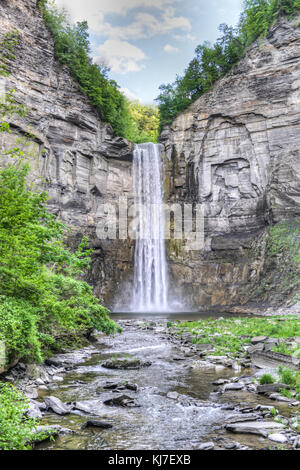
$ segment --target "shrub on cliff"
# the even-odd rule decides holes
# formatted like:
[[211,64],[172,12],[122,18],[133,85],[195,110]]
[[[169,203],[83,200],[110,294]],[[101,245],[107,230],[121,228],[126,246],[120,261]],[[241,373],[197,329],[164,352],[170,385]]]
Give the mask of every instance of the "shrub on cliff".
[[62,337],[85,333],[95,328],[110,333],[115,331],[115,324],[108,318],[106,310],[93,295],[91,287],[85,282],[74,278],[88,266],[90,252],[87,248],[87,240],[84,239],[75,253],[71,253],[64,245],[64,238],[66,227],[50,214],[46,206],[47,194],[36,190],[26,182],[30,168],[17,154],[14,150],[15,160],[0,170],[0,339],[6,344],[8,362],[17,357],[27,358],[31,360],[42,360],[43,350],[51,344],[57,345]]
[[57,9],[54,4],[43,1],[37,4],[43,12],[44,22],[54,37],[56,57],[61,64],[68,66],[71,74],[97,111],[102,121],[109,123],[117,135],[124,137],[135,142],[156,141],[158,136],[158,112],[154,107],[142,105],[136,102],[131,102],[120,92],[118,84],[113,80],[109,78],[109,68],[103,63],[94,63],[90,56],[90,45],[87,21],[79,22],[74,25],[69,24],[65,11]]

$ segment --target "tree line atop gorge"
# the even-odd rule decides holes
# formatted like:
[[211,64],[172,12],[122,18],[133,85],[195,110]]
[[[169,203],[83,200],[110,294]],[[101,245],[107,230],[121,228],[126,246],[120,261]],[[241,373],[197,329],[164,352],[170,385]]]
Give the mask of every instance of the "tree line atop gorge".
[[239,22],[236,28],[223,24],[218,28],[222,34],[213,45],[207,42],[197,46],[194,57],[182,76],[177,76],[175,81],[171,84],[164,84],[160,86],[160,94],[156,100],[159,106],[160,120],[160,131],[164,125],[170,125],[174,118],[207,91],[211,89],[215,82],[228,73],[237,62],[244,56],[247,49],[255,40],[267,34],[270,28],[278,19],[282,15],[292,17],[300,12],[300,0],[245,0]]
[[159,133],[165,125],[169,125],[176,116],[207,91],[211,89],[215,82],[228,73],[237,62],[244,56],[248,47],[258,38],[266,35],[271,27],[282,14],[290,18],[300,12],[300,0],[244,0],[243,8],[237,28],[222,23],[219,28],[222,34],[213,45],[208,42],[198,45],[195,51],[195,56],[189,64],[182,76],[177,76],[173,83],[160,85],[160,93],[156,100],[159,107],[143,105],[137,101],[131,102],[120,92],[118,84],[109,78],[109,68],[104,65],[94,64],[90,56],[90,46],[87,21],[79,22],[75,25],[70,25],[65,12],[57,9],[54,4],[46,0],[39,0],[38,5],[42,10],[46,25],[53,35],[55,42],[55,50],[56,56],[60,63],[68,66],[73,77],[78,83],[98,112],[101,120],[110,124],[117,135],[137,143],[151,141],[156,143]]
[[158,137],[159,118],[157,105],[144,105],[137,101],[130,101],[120,92],[118,84],[113,80],[109,78],[109,68],[104,64],[95,64],[90,56],[90,44],[87,21],[77,22],[74,26],[69,23],[66,12],[57,8],[53,2],[45,0],[39,0],[38,7],[42,10],[45,23],[52,34],[54,39],[56,57],[61,64],[68,66],[72,76],[95,108],[101,120],[110,124],[116,135],[120,136],[137,143],[148,142],[156,142]]

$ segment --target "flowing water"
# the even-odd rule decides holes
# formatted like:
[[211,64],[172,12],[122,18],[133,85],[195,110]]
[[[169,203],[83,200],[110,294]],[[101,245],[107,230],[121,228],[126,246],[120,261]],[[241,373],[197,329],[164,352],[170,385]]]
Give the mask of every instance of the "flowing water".
[[135,198],[135,203],[138,208],[138,229],[135,252],[134,281],[134,292],[133,297],[132,310],[136,312],[151,312],[166,311],[168,308],[167,290],[168,292],[167,271],[164,234],[163,186],[161,148],[159,144],[146,143],[137,145],[134,151],[133,168],[133,182]]
[[[224,422],[234,411],[226,409],[226,405],[248,404],[255,407],[258,403],[265,404],[274,404],[270,400],[248,393],[228,393],[221,396],[215,393],[213,382],[219,378],[229,378],[239,374],[246,375],[252,373],[247,370],[238,373],[234,370],[217,367],[190,367],[199,356],[192,357],[184,353],[182,345],[169,342],[165,320],[155,320],[151,317],[144,321],[132,319],[119,321],[123,329],[123,334],[112,337],[101,337],[99,342],[95,344],[94,355],[85,362],[78,363],[64,378],[64,382],[51,385],[45,395],[53,395],[68,403],[80,402],[79,406],[82,410],[73,410],[71,415],[59,416],[49,413],[43,419],[45,424],[57,424],[75,430],[77,434],[62,436],[54,441],[41,444],[38,449],[143,450],[171,450],[180,449],[184,450],[196,448],[203,442],[220,440],[226,442],[236,441],[251,448],[263,448],[267,441],[258,436],[244,435],[233,435],[225,431],[223,426]],[[116,370],[106,369],[103,365],[108,358],[125,358],[132,357],[151,362],[152,366],[133,370]],[[122,394],[132,397],[138,406],[132,408],[107,406],[104,401]],[[97,419],[112,424],[113,428],[106,430],[91,428],[82,429],[82,425],[89,419]],[[129,383],[138,385],[138,391],[122,390],[107,390],[107,383]],[[177,398],[170,398],[169,392],[178,392]]]

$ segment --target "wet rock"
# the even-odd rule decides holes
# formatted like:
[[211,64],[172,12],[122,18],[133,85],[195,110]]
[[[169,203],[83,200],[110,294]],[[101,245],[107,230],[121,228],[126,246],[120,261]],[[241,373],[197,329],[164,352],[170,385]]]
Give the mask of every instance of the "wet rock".
[[270,421],[255,421],[257,422],[238,423],[232,424],[228,424],[225,426],[226,430],[235,433],[261,435],[259,436],[267,437],[269,433],[273,430],[285,428],[283,424]]
[[125,387],[129,390],[136,392],[138,391],[138,385],[136,384],[129,383],[125,384]]
[[178,399],[179,395],[177,392],[168,392],[166,396],[167,396],[167,398],[175,400]]
[[279,393],[273,393],[269,395],[269,397],[270,399],[276,401],[288,403],[292,403],[293,401],[294,400],[283,396]]
[[27,390],[27,387],[24,391],[25,396],[30,399],[37,399],[39,395],[38,394],[38,389],[34,387],[35,388],[28,388]]
[[224,386],[224,392],[231,391],[238,391],[243,389],[244,388],[244,384],[240,383],[230,383]]
[[266,336],[258,336],[260,337],[255,337],[251,339],[251,343],[254,345],[259,344],[257,343],[262,343],[266,341],[267,341],[268,337]]
[[[103,386],[103,389],[108,390],[116,390],[125,389],[130,390],[136,392],[138,391],[138,387],[137,384],[123,382],[121,383],[108,383]],[[101,392],[101,388],[98,388],[96,393],[100,393]]]
[[47,407],[47,409],[51,410],[55,413],[59,415],[65,415],[70,413],[70,408],[66,405],[59,399],[58,398],[53,396],[50,396],[45,398],[45,404]]
[[83,412],[87,414],[91,414],[99,416],[102,416],[104,407],[103,408],[102,402],[99,402],[99,400],[85,400],[87,401],[76,402],[74,405],[74,410],[79,410],[77,411]]
[[284,354],[271,351],[255,351],[251,356],[251,360],[253,365],[259,368],[264,369],[269,369],[276,368],[280,366],[284,366],[295,369],[299,369],[300,363],[300,358],[298,358]]
[[214,349],[214,346],[212,344],[208,343],[198,343],[194,345],[194,349],[199,352],[203,352],[210,351]]
[[102,429],[110,429],[114,427],[109,423],[108,423],[101,421],[94,420],[90,420],[88,421],[82,425],[81,429],[84,429],[88,427],[94,427]]
[[258,394],[268,394],[276,392],[278,392],[282,389],[288,389],[290,388],[286,385],[281,383],[275,383],[273,384],[257,385],[256,389]]
[[77,433],[75,431],[68,428],[65,428],[59,425],[47,425],[45,426],[37,426],[36,431],[33,438],[31,442],[34,443],[40,443],[56,437],[60,435],[75,434]]
[[229,383],[229,380],[227,379],[219,379],[215,381],[211,384],[218,386],[219,386]]
[[223,443],[224,449],[229,450],[234,450],[239,448],[239,444],[235,442],[233,442]]
[[[103,386],[103,389],[109,390],[113,390],[119,387],[120,385],[120,383],[108,383]],[[101,388],[99,388],[98,387],[97,392],[100,392],[101,390]]]
[[296,449],[300,448],[300,438],[296,438],[293,445],[293,448]]
[[274,442],[283,444],[287,442],[288,440],[286,436],[282,434],[278,433],[273,433],[268,436],[268,439]]
[[[257,405],[255,409],[261,411],[270,411],[276,409],[272,406],[262,405],[258,404],[260,405]],[[277,410],[276,411],[277,413]]]
[[30,401],[28,410],[26,412],[26,416],[29,416],[27,417],[37,419],[42,418],[42,413],[39,407],[36,403]]
[[113,369],[127,369],[131,370],[138,369],[151,366],[152,363],[149,361],[142,361],[141,359],[137,358],[122,359],[118,358],[112,358],[103,363],[102,365],[104,368]]
[[256,352],[260,352],[264,350],[265,345],[263,343],[259,343],[249,347],[247,351],[248,351],[248,355],[249,353],[250,355],[255,353]]
[[213,448],[215,447],[213,442],[206,442],[208,443],[199,444],[201,445],[197,448],[200,450],[206,451],[211,450],[215,449]]
[[125,395],[119,395],[121,396],[114,397],[110,399],[104,401],[103,403],[108,406],[131,407],[138,407],[140,406],[136,401],[135,399],[129,396]]
[[261,419],[261,416],[258,414],[254,414],[250,413],[252,414],[240,414],[229,416],[226,420],[226,424],[231,424],[243,422],[252,422]]
[[60,376],[54,375],[52,378],[53,381],[58,382],[63,382],[64,379]]

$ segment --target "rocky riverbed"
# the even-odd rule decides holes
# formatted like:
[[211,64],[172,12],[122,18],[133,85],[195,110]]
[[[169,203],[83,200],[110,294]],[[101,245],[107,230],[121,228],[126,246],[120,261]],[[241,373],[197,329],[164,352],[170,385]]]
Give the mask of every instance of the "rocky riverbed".
[[[265,370],[250,367],[250,362],[245,362],[246,368],[226,357],[203,356],[203,350],[185,338],[180,338],[171,331],[166,320],[147,321],[135,320],[121,320],[123,334],[112,337],[97,335],[93,344],[79,351],[62,354],[48,360],[44,366],[19,365],[6,374],[6,378],[26,393],[31,403],[28,414],[41,420],[40,430],[46,431],[43,441],[34,445],[38,449],[112,449],[116,450],[155,449],[163,450],[172,449],[230,450],[283,448],[292,449],[300,448],[300,437],[297,431],[298,402],[279,396],[275,383],[272,390],[258,390],[257,379]],[[56,436],[54,440],[46,439],[50,435]]]

